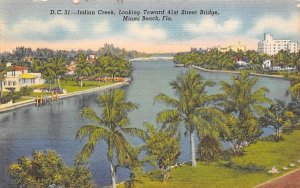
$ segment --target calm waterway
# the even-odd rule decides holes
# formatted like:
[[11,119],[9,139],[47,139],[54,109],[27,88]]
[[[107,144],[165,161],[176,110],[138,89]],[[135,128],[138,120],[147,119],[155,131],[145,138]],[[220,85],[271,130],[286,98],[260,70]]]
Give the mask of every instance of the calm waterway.
[[[0,114],[0,187],[13,187],[6,170],[10,163],[16,162],[18,158],[25,155],[30,156],[33,150],[55,149],[62,157],[66,163],[72,164],[76,154],[80,151],[84,143],[75,140],[76,131],[83,125],[89,123],[79,116],[80,110],[85,107],[91,107],[100,111],[95,101],[100,92],[70,98],[62,100],[58,103],[42,107],[37,107],[31,106]],[[155,115],[165,107],[161,104],[154,104],[153,98],[161,92],[170,95],[174,94],[169,86],[169,82],[175,79],[179,73],[186,71],[186,68],[175,68],[171,62],[142,62],[134,64],[133,82],[128,86],[124,87],[128,95],[128,100],[132,101],[140,105],[139,109],[131,113],[130,116],[132,126],[143,128],[143,121],[150,121],[155,124]],[[96,150],[89,161],[89,167],[93,174],[93,178],[96,184],[103,186],[110,184],[109,166],[107,162],[105,144],[102,143],[97,146]],[[269,78],[260,78],[257,87],[265,86],[270,89],[269,97],[289,101],[289,97],[285,97],[285,92],[288,88],[289,82],[283,79]],[[212,80],[216,82],[223,80],[230,82],[230,75],[223,73],[208,73],[199,71],[204,78]],[[189,159],[189,140],[182,135],[182,153],[180,157],[181,162]],[[128,178],[129,171],[125,169],[119,169],[117,175],[117,180],[121,181]],[[208,89],[209,93],[219,93],[219,86]],[[129,138],[135,144],[139,144],[141,140]]]

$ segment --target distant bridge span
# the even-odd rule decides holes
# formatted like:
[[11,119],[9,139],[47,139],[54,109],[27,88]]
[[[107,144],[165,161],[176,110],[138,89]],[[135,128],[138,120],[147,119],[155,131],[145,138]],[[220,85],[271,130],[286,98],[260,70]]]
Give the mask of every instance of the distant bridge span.
[[173,60],[173,57],[151,57],[147,58],[136,58],[128,60],[131,62],[148,61],[157,61],[161,60],[164,61],[168,61]]

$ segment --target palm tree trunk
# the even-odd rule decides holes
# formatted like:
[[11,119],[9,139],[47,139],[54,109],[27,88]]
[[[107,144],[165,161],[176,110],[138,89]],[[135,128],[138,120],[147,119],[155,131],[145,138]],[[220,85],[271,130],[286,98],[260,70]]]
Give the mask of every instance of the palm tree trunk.
[[60,78],[57,78],[58,86],[60,89]]
[[80,83],[80,87],[82,87],[83,86],[83,82],[81,78]]
[[112,163],[111,161],[110,166],[111,170],[110,168],[111,172],[111,176],[112,180],[111,179],[112,183],[112,188],[116,188],[116,181],[115,172],[114,165]]
[[192,131],[190,134],[190,142],[191,150],[190,148],[191,154],[191,159],[192,165],[193,167],[197,166],[196,162],[195,147],[194,134]]

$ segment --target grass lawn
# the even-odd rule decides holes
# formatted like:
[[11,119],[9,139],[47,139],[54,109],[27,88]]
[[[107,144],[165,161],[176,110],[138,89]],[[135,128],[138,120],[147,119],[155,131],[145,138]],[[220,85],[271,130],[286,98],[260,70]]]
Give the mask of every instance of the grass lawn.
[[[188,187],[223,188],[242,188],[253,187],[295,169],[300,168],[300,164],[295,161],[300,160],[300,130],[296,130],[292,134],[284,136],[284,141],[279,142],[261,141],[246,148],[245,155],[233,158],[231,167],[225,167],[221,162],[217,163],[206,164],[198,162],[197,168],[186,165],[181,166],[171,170],[171,175],[169,179],[166,183],[163,183],[158,180],[158,170],[147,174],[142,179],[142,183],[137,183],[137,187]],[[270,175],[266,172],[271,169],[274,165],[281,173],[274,175]],[[297,165],[294,167],[289,167],[290,162],[293,162]],[[249,163],[251,167],[259,170],[250,171],[249,168]],[[286,171],[281,170],[285,166],[290,169]],[[125,187],[122,185],[118,187]]]
[[31,100],[34,98],[32,97],[26,96],[22,96],[21,98],[16,100],[15,102],[22,102],[27,100]]
[[[61,87],[69,93],[78,92],[76,91],[81,91],[93,88],[99,87],[99,85],[98,81],[84,81],[84,83],[83,87],[79,87],[81,86],[76,84],[78,83],[74,81],[70,81],[64,82],[66,81],[61,81]],[[43,97],[47,96],[51,96],[51,93],[41,92],[33,92],[29,95],[31,96],[23,96],[19,99],[18,99],[14,102],[20,102],[35,98],[38,96],[39,98],[42,94]],[[41,85],[33,87],[34,88],[46,88],[51,86],[47,84],[42,84],[44,85]],[[100,82],[100,86],[103,86],[112,84],[114,82]],[[52,85],[52,87],[57,87],[53,85]]]
[[[84,81],[83,83],[83,87],[80,87],[80,82],[77,86],[77,82],[73,81],[69,81],[65,82],[66,81],[61,81],[61,87],[67,91],[67,93],[71,93],[73,92],[85,90],[93,88],[98,87],[98,81]],[[100,82],[100,86],[103,86],[112,84],[114,82]]]

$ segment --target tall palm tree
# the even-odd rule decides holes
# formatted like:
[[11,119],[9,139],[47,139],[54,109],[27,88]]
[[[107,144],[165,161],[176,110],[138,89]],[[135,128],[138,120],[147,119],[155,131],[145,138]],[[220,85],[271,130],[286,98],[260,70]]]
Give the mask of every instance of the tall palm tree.
[[126,100],[126,96],[123,90],[118,89],[103,94],[99,96],[98,101],[103,110],[99,116],[92,108],[86,108],[82,110],[81,115],[86,118],[93,121],[95,124],[85,125],[79,129],[76,135],[76,139],[82,140],[83,138],[87,137],[87,142],[81,151],[79,156],[80,156],[82,160],[87,160],[91,155],[94,152],[96,144],[102,140],[108,145],[107,153],[107,157],[110,163],[111,176],[112,180],[112,184],[113,188],[117,187],[116,186],[116,170],[117,166],[125,166],[127,161],[131,159],[137,158],[136,153],[131,145],[126,138],[124,134],[128,134],[132,136],[137,136],[142,138],[146,138],[146,133],[138,128],[131,128],[127,126],[130,124],[127,114],[132,111],[138,108],[137,104],[127,101]]
[[218,109],[210,105],[217,99],[217,95],[208,95],[206,91],[206,87],[212,87],[215,83],[211,81],[205,81],[194,69],[190,69],[185,73],[183,73],[178,76],[176,80],[171,82],[170,84],[174,92],[177,97],[175,98],[162,93],[155,97],[155,102],[161,102],[172,108],[164,110],[157,115],[157,122],[165,124],[169,124],[170,129],[177,129],[180,124],[184,124],[187,133],[189,133],[190,139],[190,146],[191,158],[192,166],[196,166],[195,146],[194,135],[195,131],[197,131],[198,136],[201,137],[205,135],[216,135],[215,133],[222,129],[222,130],[226,130],[225,123],[224,125],[225,119],[222,112]]
[[91,69],[91,64],[86,61],[86,56],[84,54],[80,54],[76,61],[76,66],[75,73],[78,79],[80,79],[80,85],[82,88],[83,84],[83,79],[91,75],[92,70]]
[[225,111],[238,113],[238,115],[242,117],[248,113],[255,112],[261,114],[267,109],[263,104],[271,104],[272,100],[265,96],[265,94],[270,91],[266,87],[262,87],[254,90],[254,86],[258,83],[258,77],[250,77],[250,73],[246,71],[242,71],[240,75],[232,77],[232,84],[222,81],[220,82],[221,88],[224,92],[223,97],[225,100],[223,104],[225,108]]
[[60,88],[60,85],[59,78],[65,74],[66,72],[66,62],[64,58],[62,57],[53,57],[55,58],[50,58],[48,62],[49,63],[51,64],[55,77],[55,83],[57,83],[59,88]]
[[254,87],[258,81],[258,77],[250,77],[249,73],[243,70],[240,75],[232,76],[232,83],[228,83],[224,81],[220,82],[222,92],[221,97],[224,101],[219,104],[224,107],[224,111],[228,114],[229,120],[229,125],[231,133],[231,136],[225,139],[235,146],[233,148],[236,154],[240,155],[245,145],[252,143],[261,135],[261,131],[259,128],[257,121],[257,115],[263,115],[263,114],[267,108],[266,104],[271,104],[273,101],[264,95],[268,92],[267,88],[263,87],[256,89]]
[[33,65],[33,70],[36,72],[40,72],[42,75],[43,79],[50,83],[50,89],[51,91],[51,87],[53,79],[55,79],[56,75],[54,69],[54,64],[50,62],[50,58],[48,61],[43,61],[35,59],[34,58]]

